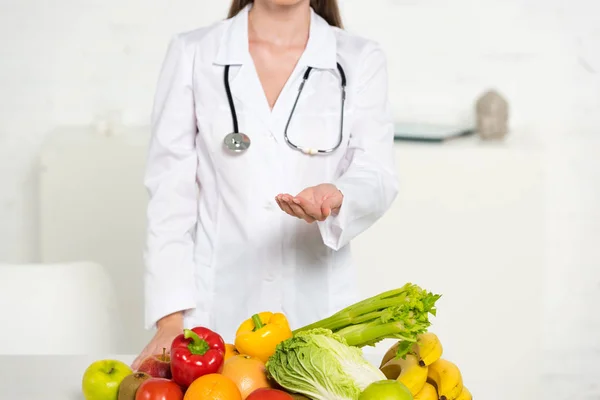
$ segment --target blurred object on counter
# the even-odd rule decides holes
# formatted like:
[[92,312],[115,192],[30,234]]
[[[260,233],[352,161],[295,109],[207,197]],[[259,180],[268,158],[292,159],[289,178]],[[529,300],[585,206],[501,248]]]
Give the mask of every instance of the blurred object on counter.
[[478,100],[476,104],[476,130],[480,137],[487,140],[493,140],[502,139],[508,134],[508,103],[496,90],[489,90],[482,95]]
[[471,135],[475,132],[472,128],[457,126],[423,123],[399,123],[395,125],[394,141],[406,141],[429,142],[439,143],[458,138]]

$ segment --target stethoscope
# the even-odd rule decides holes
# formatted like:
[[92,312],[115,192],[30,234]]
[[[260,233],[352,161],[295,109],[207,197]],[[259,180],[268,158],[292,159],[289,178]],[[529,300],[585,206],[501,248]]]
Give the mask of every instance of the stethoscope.
[[[284,138],[287,144],[294,149],[310,155],[330,153],[334,151],[341,145],[343,138],[344,107],[346,96],[346,76],[343,69],[339,63],[337,63],[337,68],[340,74],[341,80],[341,111],[340,122],[339,139],[337,143],[334,147],[327,149],[317,149],[300,146],[291,142],[288,136],[288,130],[291,120],[304,87],[309,77],[312,67],[308,67],[303,77],[303,79],[299,87],[298,93],[284,130]],[[250,147],[251,141],[248,135],[239,132],[237,115],[231,92],[229,80],[229,72],[230,66],[226,64],[224,72],[224,81],[230,109],[232,115],[232,119],[234,132],[227,134],[224,139],[224,144],[226,148],[234,152],[244,152]]]

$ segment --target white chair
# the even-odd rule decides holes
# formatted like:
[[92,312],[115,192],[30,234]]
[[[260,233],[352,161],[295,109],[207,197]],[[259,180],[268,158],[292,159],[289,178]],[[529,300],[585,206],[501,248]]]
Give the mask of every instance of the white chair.
[[115,353],[116,345],[116,329],[118,325],[114,287],[102,265],[88,262],[77,262],[60,264],[0,264],[0,354],[8,355],[55,354],[96,354]]

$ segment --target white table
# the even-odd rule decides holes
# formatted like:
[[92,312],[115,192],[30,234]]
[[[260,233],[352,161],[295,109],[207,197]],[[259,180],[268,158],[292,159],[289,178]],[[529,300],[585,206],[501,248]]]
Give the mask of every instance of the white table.
[[[113,359],[122,361],[130,365],[136,356],[130,355],[71,355],[29,356],[0,356],[0,399],[37,400],[84,400],[81,389],[81,381],[83,373],[92,362],[102,359]],[[378,365],[381,358],[380,354],[365,351],[365,357],[371,362]]]
[[131,355],[74,355],[0,356],[0,399],[42,400],[84,400],[81,389],[81,379],[86,369],[92,362],[102,359],[116,359],[131,364],[135,357]]

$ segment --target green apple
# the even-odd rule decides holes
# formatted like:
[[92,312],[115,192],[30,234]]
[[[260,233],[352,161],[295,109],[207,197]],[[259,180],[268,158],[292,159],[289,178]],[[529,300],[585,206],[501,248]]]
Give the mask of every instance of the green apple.
[[409,389],[402,383],[396,380],[381,380],[383,381],[378,381],[371,384],[359,395],[359,400],[414,400],[414,399]]
[[106,359],[96,361],[89,365],[84,374],[82,380],[82,392],[86,400],[117,400],[119,386],[125,377],[133,373],[132,369],[122,361]]

